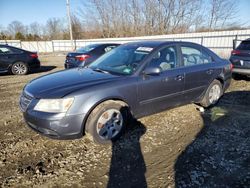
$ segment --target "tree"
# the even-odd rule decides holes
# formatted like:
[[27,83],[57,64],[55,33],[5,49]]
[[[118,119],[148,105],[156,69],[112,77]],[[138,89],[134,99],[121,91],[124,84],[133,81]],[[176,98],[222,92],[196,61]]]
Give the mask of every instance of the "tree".
[[15,39],[18,40],[24,40],[25,38],[25,37],[21,32],[17,32],[15,35]]
[[47,22],[46,26],[47,30],[47,34],[50,40],[54,40],[61,39],[63,38],[64,25],[63,27],[62,19],[61,21],[59,18],[50,18]]
[[229,25],[232,25],[232,20],[236,14],[237,10],[237,5],[238,5],[237,1],[231,0],[211,0],[209,1],[208,14],[208,28],[211,30],[224,28]]
[[24,35],[26,30],[25,27],[21,22],[17,21],[14,21],[10,23],[7,28],[9,35],[14,36],[12,37],[16,36],[17,33],[19,33],[18,35],[22,34],[23,35]]

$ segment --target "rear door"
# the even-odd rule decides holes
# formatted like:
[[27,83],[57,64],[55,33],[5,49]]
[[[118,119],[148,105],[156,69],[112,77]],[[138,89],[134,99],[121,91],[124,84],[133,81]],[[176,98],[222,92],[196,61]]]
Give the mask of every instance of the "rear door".
[[14,55],[11,49],[11,48],[3,46],[0,46],[0,71],[4,71],[8,70],[8,69],[11,64],[13,60],[13,55]]
[[158,67],[161,69],[161,73],[157,75],[141,75],[139,79],[138,86],[139,112],[140,116],[144,116],[150,114],[156,113],[164,110],[170,107],[176,106],[182,104],[182,92],[184,88],[184,69],[179,69],[179,60],[176,45],[168,46],[162,48],[156,52],[154,56],[149,62],[146,68],[149,67]]
[[182,62],[182,68],[185,69],[185,80],[184,93],[183,91],[184,97],[186,102],[192,102],[196,100],[207,88],[214,78],[215,75],[218,74],[219,69],[218,71],[217,67],[218,67],[211,56],[200,46],[199,45],[187,44],[182,44],[184,45],[179,45],[182,56],[181,60]]

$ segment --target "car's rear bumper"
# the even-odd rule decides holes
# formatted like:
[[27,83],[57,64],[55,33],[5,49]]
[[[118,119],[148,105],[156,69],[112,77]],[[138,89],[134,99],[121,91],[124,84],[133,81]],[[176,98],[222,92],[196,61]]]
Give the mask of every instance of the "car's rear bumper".
[[39,59],[34,59],[28,63],[30,69],[37,69],[41,67],[41,63],[40,63]]
[[23,114],[25,121],[30,128],[39,133],[45,136],[55,139],[64,139],[62,140],[71,139],[76,139],[82,137],[84,132],[83,121],[85,116],[84,114],[76,115],[55,114],[49,113],[30,111],[26,112],[23,113]]
[[250,75],[250,69],[245,69],[237,68],[233,68],[232,72],[235,74],[249,75]]

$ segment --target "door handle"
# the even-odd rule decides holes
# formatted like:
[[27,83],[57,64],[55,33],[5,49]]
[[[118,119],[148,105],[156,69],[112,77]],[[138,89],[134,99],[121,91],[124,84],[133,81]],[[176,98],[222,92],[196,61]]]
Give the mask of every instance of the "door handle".
[[183,75],[179,75],[175,77],[176,82],[177,81],[180,81],[184,79],[184,76]]
[[212,74],[214,70],[212,69],[210,69],[205,72],[208,74]]

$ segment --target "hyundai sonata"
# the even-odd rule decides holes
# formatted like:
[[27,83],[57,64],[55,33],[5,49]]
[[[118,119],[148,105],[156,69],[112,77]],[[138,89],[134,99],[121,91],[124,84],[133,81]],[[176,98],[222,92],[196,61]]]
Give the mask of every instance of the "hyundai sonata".
[[222,59],[208,49],[200,45],[186,42],[146,41],[123,44],[122,45],[103,55],[87,67],[83,68],[76,68],[62,71],[43,76],[32,81],[25,86],[20,98],[20,106],[25,120],[29,127],[38,132],[49,137],[60,139],[69,139],[78,138],[87,133],[91,134],[94,140],[99,143],[109,143],[117,139],[121,134],[126,125],[130,116],[137,118],[163,111],[172,107],[194,102],[199,103],[205,107],[215,104],[223,94],[230,84],[232,67],[229,61]]

